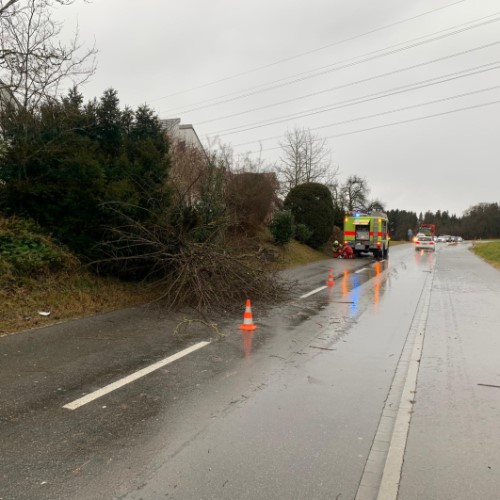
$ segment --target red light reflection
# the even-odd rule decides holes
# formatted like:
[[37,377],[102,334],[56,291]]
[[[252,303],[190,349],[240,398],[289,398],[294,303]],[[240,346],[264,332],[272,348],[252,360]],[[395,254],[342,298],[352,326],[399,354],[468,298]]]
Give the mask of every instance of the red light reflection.
[[375,274],[376,274],[374,286],[374,304],[377,305],[379,301],[380,297],[380,293],[381,279],[380,275],[382,271],[382,267],[380,262],[376,262],[375,265]]
[[243,344],[244,358],[248,360],[251,356],[252,352],[252,344],[254,332],[252,331],[244,331],[241,333],[242,337]]
[[341,287],[342,293],[342,297],[344,298],[347,296],[348,292],[348,271],[344,271],[342,279]]

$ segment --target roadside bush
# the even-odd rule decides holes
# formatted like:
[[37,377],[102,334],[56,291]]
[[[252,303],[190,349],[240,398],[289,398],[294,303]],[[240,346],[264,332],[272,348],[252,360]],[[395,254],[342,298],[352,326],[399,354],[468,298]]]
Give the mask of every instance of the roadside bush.
[[34,277],[65,269],[78,263],[77,259],[64,249],[54,244],[48,236],[43,234],[42,230],[33,222],[15,217],[7,218],[0,217],[0,282],[19,277],[25,276]]
[[278,245],[284,245],[290,242],[293,237],[294,233],[294,222],[292,214],[289,210],[282,211],[276,212],[271,223],[270,228],[274,241]]
[[292,212],[294,219],[297,224],[303,224],[309,228],[312,232],[311,236],[304,242],[313,248],[318,249],[328,240],[332,232],[335,217],[333,201],[331,193],[327,186],[317,183],[304,183],[291,189],[286,198],[284,203],[284,207]]
[[295,225],[295,239],[300,242],[302,243],[306,243],[312,236],[313,235],[313,231],[304,224],[300,223]]

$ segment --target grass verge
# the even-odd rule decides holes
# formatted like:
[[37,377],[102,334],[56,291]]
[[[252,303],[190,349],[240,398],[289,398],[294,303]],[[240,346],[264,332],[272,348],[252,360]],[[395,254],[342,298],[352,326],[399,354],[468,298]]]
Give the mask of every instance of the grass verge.
[[[45,326],[66,320],[124,308],[149,302],[157,298],[157,292],[143,283],[125,283],[115,279],[99,277],[81,267],[77,259],[66,250],[56,244],[47,236],[40,234],[39,229],[19,219],[4,219],[0,218],[0,336],[37,327]],[[268,230],[263,228],[251,243],[252,251],[263,250],[268,252],[277,270],[283,270],[332,257],[328,253],[315,250],[294,240],[283,247],[276,247]],[[391,245],[400,244],[393,241]]]
[[500,269],[500,241],[492,241],[488,242],[475,242],[473,245],[471,250],[477,255],[498,269]]
[[[55,243],[49,237],[40,235],[37,229],[18,219],[4,219],[0,218],[0,336],[33,328],[45,326],[67,320],[143,304],[157,299],[158,292],[143,283],[125,283],[116,279],[99,277],[81,267],[77,259],[66,250]],[[253,243],[255,252],[259,247],[267,249],[273,256],[274,264],[279,270],[292,267],[327,258],[325,254],[314,250],[295,241],[282,248],[275,247],[268,231],[263,231]]]
[[329,258],[331,257],[320,251],[315,250],[307,246],[296,241],[292,241],[284,247],[278,249],[277,269],[282,270],[287,269],[317,261]]
[[[125,283],[109,278],[100,278],[86,271],[79,270],[62,272],[46,275],[42,278],[27,278],[20,284],[5,286],[0,290],[0,336],[10,333],[56,323],[61,321],[127,307],[147,302],[153,299],[153,294],[142,285],[135,283]],[[51,313],[48,316],[39,313]]]

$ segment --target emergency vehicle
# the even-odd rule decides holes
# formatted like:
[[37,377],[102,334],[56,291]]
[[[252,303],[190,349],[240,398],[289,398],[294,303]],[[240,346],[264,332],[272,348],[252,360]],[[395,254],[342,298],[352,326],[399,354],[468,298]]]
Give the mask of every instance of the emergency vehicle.
[[345,216],[344,223],[344,245],[350,245],[353,249],[356,256],[358,257],[365,253],[372,253],[375,258],[387,258],[389,247],[388,219],[387,214],[381,211],[373,211],[369,213],[353,212]]
[[421,223],[417,231],[417,234],[423,234],[430,237],[434,238],[435,234],[436,234],[435,225],[433,224],[427,224]]

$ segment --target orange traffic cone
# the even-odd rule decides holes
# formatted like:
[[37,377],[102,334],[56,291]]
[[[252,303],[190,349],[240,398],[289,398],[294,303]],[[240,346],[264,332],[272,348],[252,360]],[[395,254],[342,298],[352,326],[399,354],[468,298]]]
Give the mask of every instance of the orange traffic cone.
[[239,328],[243,330],[250,331],[254,330],[257,328],[256,327],[253,323],[251,307],[251,304],[249,299],[247,299],[246,304],[246,306],[244,316],[243,324],[241,324]]
[[333,286],[334,284],[334,280],[332,270],[330,267],[328,279],[326,284],[328,285],[326,286]]

